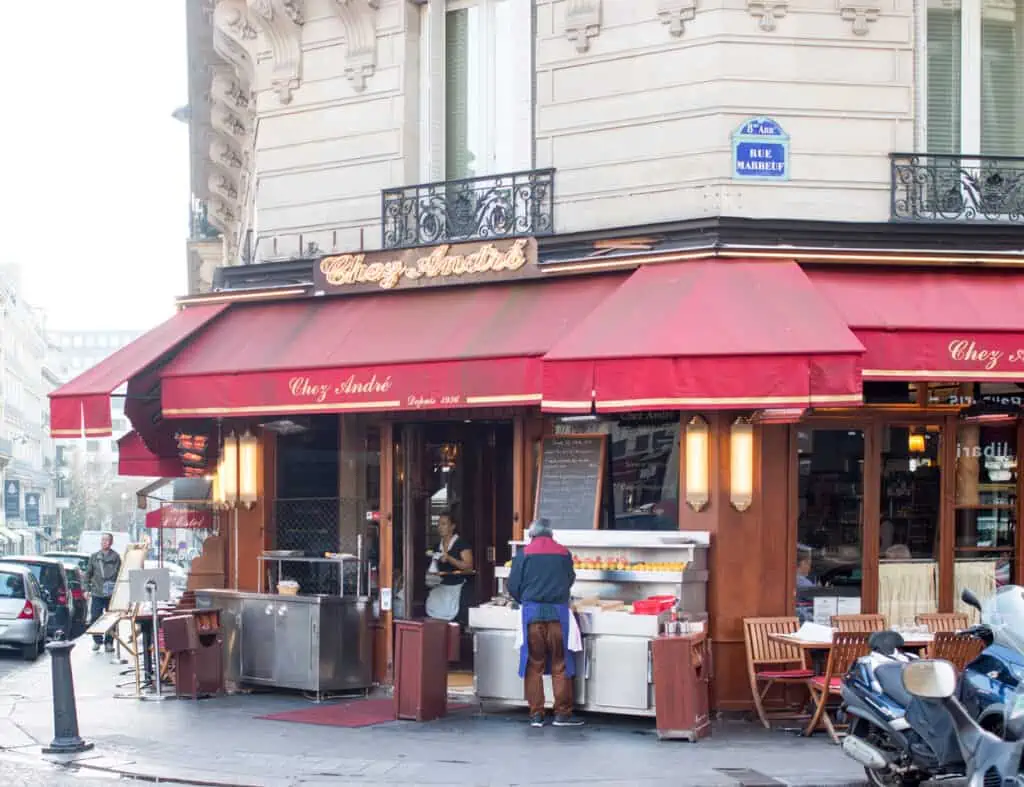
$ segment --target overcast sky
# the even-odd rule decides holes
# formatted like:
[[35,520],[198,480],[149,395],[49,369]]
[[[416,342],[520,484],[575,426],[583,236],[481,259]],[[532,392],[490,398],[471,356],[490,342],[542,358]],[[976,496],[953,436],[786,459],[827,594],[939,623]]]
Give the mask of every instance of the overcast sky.
[[50,0],[45,3],[3,1],[4,44],[0,49],[0,73],[6,74],[0,134],[0,264],[19,263],[24,297],[46,310],[53,328],[149,328],[173,313],[173,298],[186,290],[185,246],[189,198],[187,126],[170,117],[174,109],[187,103],[185,3],[180,0]]

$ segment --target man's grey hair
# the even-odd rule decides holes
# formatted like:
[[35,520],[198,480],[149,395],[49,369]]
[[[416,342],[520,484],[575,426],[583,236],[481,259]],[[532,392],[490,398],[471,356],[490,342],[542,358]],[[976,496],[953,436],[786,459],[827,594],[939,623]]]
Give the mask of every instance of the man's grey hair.
[[528,532],[530,538],[545,537],[551,537],[553,533],[550,522],[547,518],[537,518],[531,525]]

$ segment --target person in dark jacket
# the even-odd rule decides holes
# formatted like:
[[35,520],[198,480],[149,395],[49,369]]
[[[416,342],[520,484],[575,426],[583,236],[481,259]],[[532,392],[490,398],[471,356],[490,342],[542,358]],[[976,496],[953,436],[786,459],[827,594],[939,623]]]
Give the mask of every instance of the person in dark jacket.
[[554,696],[554,726],[580,726],[582,722],[573,717],[573,679],[575,675],[575,661],[570,654],[570,638],[575,621],[570,606],[570,591],[576,579],[572,556],[568,549],[555,541],[549,523],[543,519],[533,523],[529,531],[530,543],[516,554],[509,576],[508,589],[511,596],[522,608],[523,641],[520,660],[520,674],[524,679],[524,691],[529,707],[531,726],[543,727],[545,700],[542,675],[550,671]]
[[[85,573],[86,586],[90,594],[90,623],[95,622],[108,608],[121,566],[121,559],[117,552],[112,549],[113,537],[110,533],[104,533],[101,538],[101,549],[90,556],[89,562]],[[106,652],[114,652],[112,635],[108,634],[106,636],[94,635],[93,652],[98,651],[102,643]]]

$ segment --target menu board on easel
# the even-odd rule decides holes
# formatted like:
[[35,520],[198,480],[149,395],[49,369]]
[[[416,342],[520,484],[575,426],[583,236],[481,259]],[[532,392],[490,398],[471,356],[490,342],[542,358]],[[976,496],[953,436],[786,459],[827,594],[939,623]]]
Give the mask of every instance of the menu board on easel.
[[607,461],[607,437],[602,434],[548,436],[542,441],[535,510],[537,518],[546,518],[553,529],[596,529],[600,522],[603,483]]

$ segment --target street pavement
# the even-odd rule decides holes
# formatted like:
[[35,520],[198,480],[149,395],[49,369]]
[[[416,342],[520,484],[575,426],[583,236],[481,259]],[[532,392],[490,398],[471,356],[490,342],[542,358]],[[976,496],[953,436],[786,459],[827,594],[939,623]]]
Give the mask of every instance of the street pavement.
[[530,729],[522,712],[464,710],[433,723],[391,722],[357,730],[261,720],[258,715],[309,707],[309,701],[295,694],[241,694],[196,702],[174,700],[161,703],[114,697],[126,666],[114,664],[108,656],[91,652],[86,641],[72,651],[81,736],[96,745],[94,750],[71,758],[45,758],[40,750],[53,736],[49,656],[0,678],[0,762],[11,756],[43,768],[56,759],[79,768],[79,774],[50,770],[49,775],[73,780],[114,774],[130,779],[239,787],[305,787],[309,785],[453,785],[564,785],[581,782],[597,787],[636,785],[643,787],[737,787],[741,785],[863,785],[863,773],[823,736],[808,739],[742,722],[718,723],[712,738],[696,743],[658,741],[650,720],[595,718],[583,729]]
[[23,660],[18,652],[14,650],[0,650],[0,681],[9,675],[25,669],[31,664]]
[[[0,753],[0,784],[22,787],[111,787],[114,782],[142,785],[142,780],[126,779],[119,774],[65,767],[23,756]],[[173,787],[181,783],[165,782],[160,783]]]

